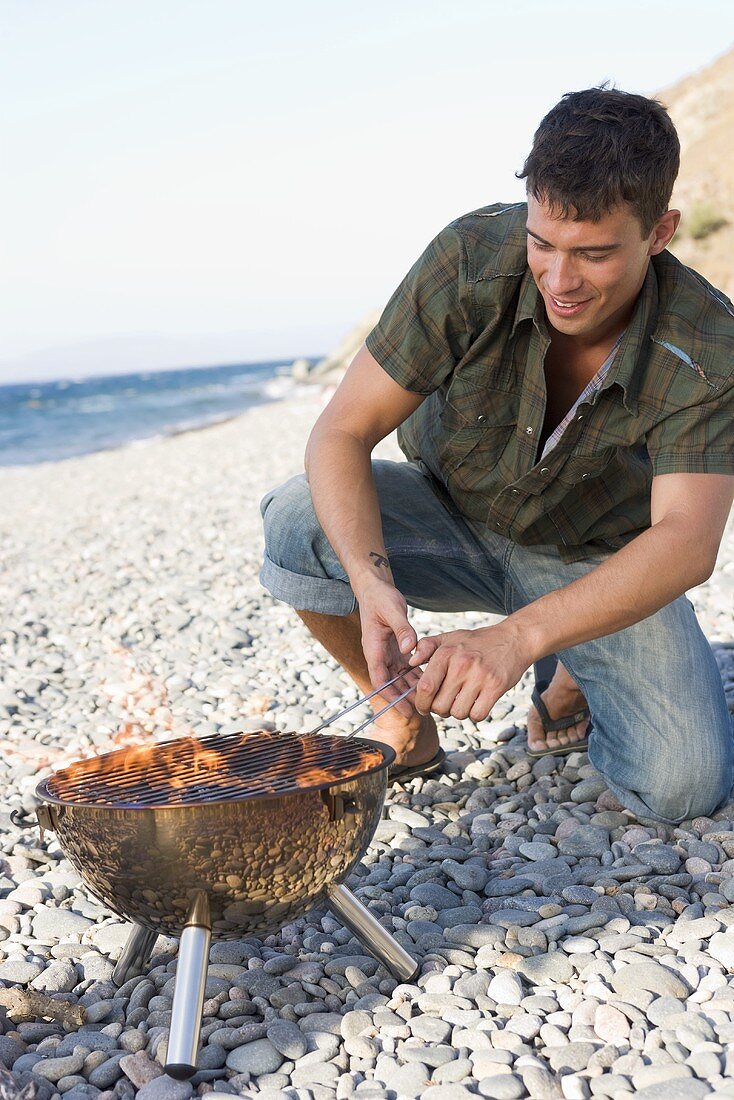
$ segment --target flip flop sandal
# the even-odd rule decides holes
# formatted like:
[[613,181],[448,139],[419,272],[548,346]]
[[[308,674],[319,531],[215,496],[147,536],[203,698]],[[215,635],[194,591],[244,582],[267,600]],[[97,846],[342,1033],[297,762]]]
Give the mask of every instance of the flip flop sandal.
[[388,783],[405,782],[417,776],[427,777],[439,771],[445,760],[445,751],[440,747],[436,754],[429,761],[419,764],[395,764],[388,768]]
[[[585,707],[573,714],[564,716],[553,720],[540,696],[549,686],[550,681],[542,680],[537,682],[531,696],[533,704],[540,715],[542,727],[545,733],[555,732],[567,729],[590,717],[590,708]],[[535,760],[552,755],[568,755],[573,752],[584,751],[588,746],[588,736],[582,740],[566,745],[540,750],[533,750],[527,749],[527,755]]]

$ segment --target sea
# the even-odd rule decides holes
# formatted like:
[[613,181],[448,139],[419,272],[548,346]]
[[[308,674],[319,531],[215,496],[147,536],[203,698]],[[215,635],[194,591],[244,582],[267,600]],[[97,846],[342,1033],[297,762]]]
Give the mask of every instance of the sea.
[[0,466],[20,466],[60,460],[204,427],[228,419],[253,406],[285,396],[295,388],[290,378],[290,360],[136,373],[35,383],[14,383],[0,386]]

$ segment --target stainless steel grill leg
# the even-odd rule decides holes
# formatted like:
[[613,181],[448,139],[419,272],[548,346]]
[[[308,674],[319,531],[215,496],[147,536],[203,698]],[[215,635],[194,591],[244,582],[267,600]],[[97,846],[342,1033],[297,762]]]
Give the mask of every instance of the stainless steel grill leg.
[[379,922],[375,917],[355,896],[345,885],[338,885],[329,892],[329,905],[344,923],[360,940],[365,948],[387,967],[394,976],[405,983],[417,977],[420,967],[412,957]]
[[165,1073],[178,1080],[186,1080],[196,1072],[196,1062],[199,1041],[211,935],[211,924],[207,899],[204,894],[199,894],[190,908],[180,942]]
[[151,955],[158,933],[148,929],[138,924],[134,924],[125,946],[113,972],[112,979],[119,988],[129,979],[142,974]]

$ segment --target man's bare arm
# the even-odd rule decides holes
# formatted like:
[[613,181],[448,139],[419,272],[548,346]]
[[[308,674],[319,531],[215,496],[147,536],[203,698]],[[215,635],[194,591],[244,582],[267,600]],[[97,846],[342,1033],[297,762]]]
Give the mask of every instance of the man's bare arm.
[[405,600],[395,587],[383,537],[379,506],[371,466],[371,453],[376,444],[403,422],[424,401],[424,396],[406,391],[391,379],[364,345],[356,355],[337,391],[315,425],[308,442],[305,463],[316,514],[325,533],[347,573],[360,608],[363,647],[373,683],[385,682],[405,661],[399,657],[412,651],[418,639],[408,621]]
[[513,614],[497,626],[474,631],[459,631],[422,641],[412,662],[421,664],[430,656],[415,699],[419,710],[483,719],[500,696],[517,682],[527,667],[542,656],[615,632],[644,619],[711,575],[734,495],[734,477],[715,474],[667,474],[654,478],[651,502],[652,526],[584,577],[546,595]]
[[370,455],[376,444],[403,422],[424,400],[423,396],[405,390],[392,380],[363,345],[355,357],[339,387],[312,430],[306,450],[305,465],[317,515],[327,536],[349,576],[353,586],[376,575],[384,580],[391,576],[383,539],[378,503],[371,468]]

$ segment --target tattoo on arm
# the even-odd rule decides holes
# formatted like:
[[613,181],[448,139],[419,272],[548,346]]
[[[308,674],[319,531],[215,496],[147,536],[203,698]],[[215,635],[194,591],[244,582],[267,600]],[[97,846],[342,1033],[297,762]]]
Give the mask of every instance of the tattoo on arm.
[[369,555],[375,567],[378,569],[384,568],[389,570],[390,566],[387,557],[376,552],[370,552]]

